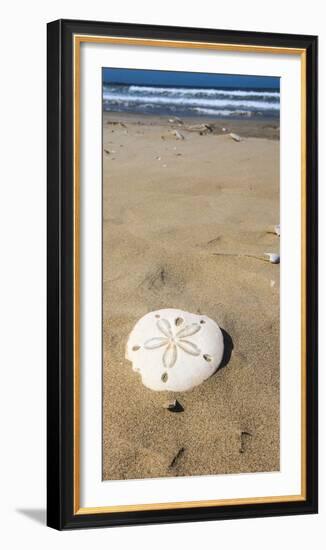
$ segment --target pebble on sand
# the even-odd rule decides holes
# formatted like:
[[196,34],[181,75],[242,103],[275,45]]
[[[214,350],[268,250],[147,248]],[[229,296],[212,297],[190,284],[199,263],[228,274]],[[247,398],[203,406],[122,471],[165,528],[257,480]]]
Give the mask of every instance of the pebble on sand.
[[184,410],[184,409],[180,402],[176,399],[172,401],[168,401],[164,403],[163,407],[171,412],[183,412]]

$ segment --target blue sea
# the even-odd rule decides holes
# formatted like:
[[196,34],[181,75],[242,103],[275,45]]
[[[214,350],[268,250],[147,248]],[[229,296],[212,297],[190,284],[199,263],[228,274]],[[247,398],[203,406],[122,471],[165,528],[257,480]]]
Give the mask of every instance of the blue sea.
[[252,88],[248,89],[226,88],[207,88],[164,86],[157,86],[103,83],[103,107],[104,111],[125,112],[154,115],[195,116],[201,116],[219,118],[247,118],[251,117],[260,118],[279,118],[280,110],[280,94],[279,89],[272,89]]

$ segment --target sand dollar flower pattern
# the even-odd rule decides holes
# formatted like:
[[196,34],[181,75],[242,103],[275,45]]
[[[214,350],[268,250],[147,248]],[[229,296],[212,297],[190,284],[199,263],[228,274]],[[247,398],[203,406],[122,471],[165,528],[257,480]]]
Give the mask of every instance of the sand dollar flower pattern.
[[201,329],[201,325],[197,323],[193,323],[185,326],[178,330],[174,333],[169,321],[165,319],[159,319],[156,324],[160,332],[164,336],[154,337],[146,341],[144,344],[145,349],[152,350],[162,347],[166,347],[162,357],[162,361],[165,368],[170,368],[174,366],[177,360],[178,354],[178,350],[181,350],[193,356],[199,356],[201,352],[197,345],[187,339],[189,337],[194,335]]

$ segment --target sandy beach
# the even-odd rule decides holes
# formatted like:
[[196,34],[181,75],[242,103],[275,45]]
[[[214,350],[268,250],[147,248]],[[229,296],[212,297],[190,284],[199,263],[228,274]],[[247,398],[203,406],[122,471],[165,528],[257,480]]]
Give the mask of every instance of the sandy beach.
[[[280,240],[273,232],[274,225],[279,223],[279,126],[277,120],[219,120],[199,117],[180,121],[167,116],[155,117],[116,113],[103,113],[103,479],[124,479],[271,471],[279,470],[279,266],[262,260],[265,252],[279,252]],[[138,319],[148,312],[168,306],[210,316],[224,330],[225,352],[221,367],[214,375],[192,391],[183,393],[155,392],[145,388],[125,357],[125,348],[129,333]],[[164,405],[170,400],[178,399],[184,410],[178,413],[169,412]],[[236,142],[229,135],[230,131],[238,134],[242,141]]]

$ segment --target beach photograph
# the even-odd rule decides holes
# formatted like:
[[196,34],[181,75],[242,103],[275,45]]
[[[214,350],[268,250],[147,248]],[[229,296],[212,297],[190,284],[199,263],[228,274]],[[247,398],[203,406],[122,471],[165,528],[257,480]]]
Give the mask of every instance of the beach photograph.
[[103,354],[103,480],[118,480],[269,472],[280,471],[280,104],[280,78],[266,76],[214,74],[111,68],[102,69],[103,143],[103,234],[102,238]]

